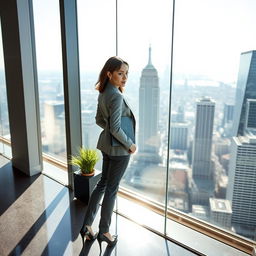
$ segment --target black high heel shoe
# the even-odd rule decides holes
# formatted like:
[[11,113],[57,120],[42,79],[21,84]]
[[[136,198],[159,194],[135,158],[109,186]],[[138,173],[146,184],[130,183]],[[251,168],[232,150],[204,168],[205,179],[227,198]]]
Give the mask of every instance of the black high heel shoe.
[[96,239],[98,234],[93,235],[91,234],[86,226],[85,226],[80,230],[80,234],[82,238],[83,245],[84,247],[84,238],[86,238],[86,240],[92,241]]
[[100,255],[102,250],[101,244],[103,241],[107,242],[108,246],[111,247],[115,246],[117,242],[117,236],[113,236],[114,240],[113,241],[111,240],[102,233],[98,233],[97,238],[100,248]]

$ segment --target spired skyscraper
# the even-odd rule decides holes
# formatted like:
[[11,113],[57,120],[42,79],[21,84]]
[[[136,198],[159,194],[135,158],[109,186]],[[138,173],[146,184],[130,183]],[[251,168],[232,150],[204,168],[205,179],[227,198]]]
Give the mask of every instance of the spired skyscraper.
[[243,135],[244,133],[246,117],[246,109],[247,99],[256,99],[256,50],[250,51],[242,53],[241,52],[239,72],[237,84],[235,104],[234,117],[233,136]]
[[215,102],[213,102],[210,98],[204,97],[197,102],[196,111],[196,120],[195,131],[193,151],[192,164],[192,172],[194,178],[198,178],[211,179],[212,177],[211,159],[212,139],[214,119],[215,106]]
[[139,125],[138,146],[138,150],[139,156],[147,159],[147,161],[158,163],[160,159],[158,154],[160,145],[160,139],[158,126],[159,124],[159,100],[160,94],[158,73],[156,69],[153,65],[151,59],[151,47],[149,47],[149,54],[148,63],[142,71],[140,80],[139,97]]

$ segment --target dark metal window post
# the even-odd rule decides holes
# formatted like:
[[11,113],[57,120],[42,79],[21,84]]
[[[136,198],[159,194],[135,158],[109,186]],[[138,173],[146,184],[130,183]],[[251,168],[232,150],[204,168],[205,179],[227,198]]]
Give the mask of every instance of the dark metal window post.
[[[59,0],[60,8],[61,29],[62,51],[63,71],[64,91],[65,113],[66,134],[67,156],[69,160],[70,156],[76,154],[78,150],[82,145],[81,111],[80,81],[79,62],[78,37],[77,18],[77,0]],[[68,163],[68,173],[69,187],[73,188],[73,175],[74,167]]]
[[0,1],[0,5],[2,32],[4,54],[7,96],[11,139],[12,157],[12,165],[23,172],[30,176],[40,173],[42,169],[42,156],[41,135],[38,92],[36,59],[35,48],[34,27],[32,5],[32,0],[24,0],[22,1],[12,0]]

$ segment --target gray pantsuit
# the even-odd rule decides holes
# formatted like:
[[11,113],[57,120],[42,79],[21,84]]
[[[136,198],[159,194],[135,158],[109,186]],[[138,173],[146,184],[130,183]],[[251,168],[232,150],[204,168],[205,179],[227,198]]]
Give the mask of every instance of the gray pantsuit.
[[[99,232],[104,233],[108,232],[111,221],[112,213],[120,181],[128,165],[130,157],[129,149],[134,142],[127,136],[121,128],[121,116],[129,116],[133,121],[135,133],[135,119],[130,108],[124,99],[122,94],[116,87],[109,83],[103,92],[99,94],[96,118],[96,122],[103,130],[98,141],[97,148],[102,151],[103,157],[102,175],[101,179],[96,186],[90,198],[83,225],[91,226],[98,210],[100,200],[104,194],[101,211],[101,217],[99,225]],[[121,143],[120,146],[111,146],[111,136],[113,136]]]
[[102,203],[101,213],[101,217],[99,227],[100,232],[105,233],[109,231],[109,227],[111,222],[111,217],[120,181],[127,167],[130,157],[129,155],[125,156],[110,156],[104,153],[103,152],[103,157],[102,176],[100,181],[99,181],[90,198],[87,211],[85,217],[85,221],[84,225],[88,225],[91,226],[94,219],[97,213],[99,207],[99,203],[103,195],[105,191],[105,194]]

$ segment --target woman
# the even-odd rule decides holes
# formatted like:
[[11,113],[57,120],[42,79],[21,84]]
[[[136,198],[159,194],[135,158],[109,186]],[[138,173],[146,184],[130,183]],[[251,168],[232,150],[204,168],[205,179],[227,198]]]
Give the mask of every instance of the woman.
[[[128,165],[130,154],[136,152],[136,146],[132,140],[126,134],[121,127],[121,117],[125,116],[131,118],[134,132],[135,134],[135,119],[128,105],[123,96],[123,91],[127,81],[129,64],[118,57],[112,57],[108,59],[100,73],[96,88],[99,92],[97,113],[96,116],[96,123],[103,129],[98,141],[97,148],[101,151],[103,156],[102,175],[101,179],[96,186],[90,198],[83,225],[80,233],[84,242],[84,236],[88,240],[93,240],[97,237],[100,247],[101,252],[101,242],[103,241],[107,242],[109,246],[114,246],[117,241],[117,236],[112,236],[109,232],[109,228],[114,205],[120,181]],[[95,217],[103,194],[104,196],[102,203],[100,223],[99,224],[99,231],[98,235],[93,233],[91,226]],[[112,144],[113,136],[120,144],[113,146]]]

